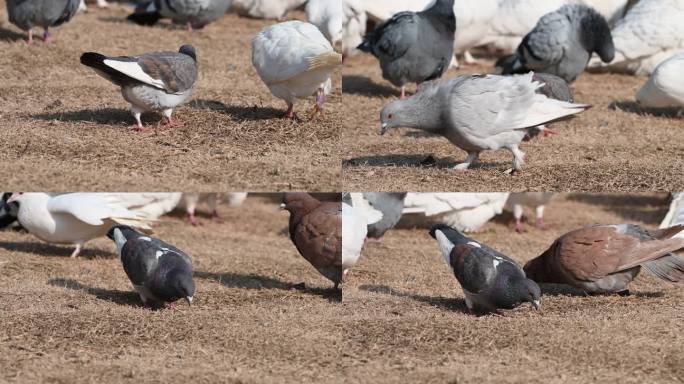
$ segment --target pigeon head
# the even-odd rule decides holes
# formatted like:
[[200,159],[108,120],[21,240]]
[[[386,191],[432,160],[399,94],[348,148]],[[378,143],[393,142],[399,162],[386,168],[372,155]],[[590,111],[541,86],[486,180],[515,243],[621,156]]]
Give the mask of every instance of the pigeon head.
[[383,135],[391,129],[393,128],[402,127],[406,126],[404,122],[406,118],[406,109],[404,108],[405,100],[397,100],[385,106],[382,110],[380,115],[381,125],[380,135]]
[[588,15],[582,18],[581,25],[581,33],[582,45],[590,52],[596,52],[604,63],[609,63],[615,58],[615,49],[609,24],[603,16],[590,8]]
[[296,192],[298,193],[285,193],[282,200],[281,208],[287,210],[292,216],[303,216],[310,212],[321,204],[316,198],[307,193]]
[[553,283],[555,282],[548,279],[551,275],[548,270],[546,260],[547,254],[553,250],[556,243],[554,243],[545,253],[540,256],[529,261],[524,265],[523,269],[527,278],[531,279],[536,282],[541,283]]
[[168,296],[174,298],[184,298],[191,306],[195,292],[195,285],[191,274],[186,271],[187,270],[175,270],[169,273],[169,288],[171,292],[167,292]]
[[[126,240],[135,237],[142,235],[130,226],[122,225],[117,225],[112,227],[111,227],[107,233],[107,237],[112,240],[116,241],[119,233],[126,239]],[[117,235],[117,230],[119,231]]]
[[179,54],[180,53],[190,56],[194,61],[197,61],[195,48],[191,45],[182,45],[179,50]]
[[541,290],[538,284],[528,278],[521,279],[512,279],[509,283],[509,288],[515,299],[519,302],[529,302],[538,311],[541,307]]
[[6,200],[4,198],[2,199],[6,201],[7,204],[13,204],[11,203],[20,204],[20,202],[23,198],[24,194],[23,192],[14,192],[16,193],[12,193]]

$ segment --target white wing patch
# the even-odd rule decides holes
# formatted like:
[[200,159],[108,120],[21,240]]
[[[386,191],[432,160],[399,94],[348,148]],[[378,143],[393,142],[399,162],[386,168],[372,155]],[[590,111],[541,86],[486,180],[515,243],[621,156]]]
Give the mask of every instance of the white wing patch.
[[138,238],[143,241],[149,241],[147,242],[151,241],[151,238],[146,236],[142,236]]
[[437,240],[444,259],[448,266],[451,268],[450,258],[450,254],[453,248],[454,248],[454,244],[448,239],[444,233],[439,230],[435,231],[435,236]]
[[136,62],[119,61],[115,60],[106,59],[102,62],[106,65],[130,77],[147,84],[161,89],[165,89],[165,83],[160,79],[155,79],[153,78],[143,71],[142,67]]
[[165,253],[162,251],[156,251],[155,255],[156,259],[158,259]]
[[481,248],[481,245],[479,243],[472,241],[471,241],[466,244],[473,246],[477,248]]

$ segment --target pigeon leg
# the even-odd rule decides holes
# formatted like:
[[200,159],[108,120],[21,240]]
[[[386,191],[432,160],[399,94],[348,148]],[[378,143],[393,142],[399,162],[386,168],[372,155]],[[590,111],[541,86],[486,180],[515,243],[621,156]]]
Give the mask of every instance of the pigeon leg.
[[191,32],[192,34],[193,30],[192,24],[191,22],[187,22],[187,28],[188,32]]
[[323,88],[320,88],[317,90],[316,103],[309,117],[310,120],[314,120],[318,115],[323,116],[323,105],[325,102],[325,94]]
[[540,129],[542,133],[542,137],[548,137],[552,135],[555,135],[559,134],[558,132],[552,129],[545,125],[542,125],[538,127]]
[[49,43],[53,40],[50,33],[49,32],[48,28],[46,27],[43,35],[43,39],[44,43]]
[[467,65],[478,65],[482,63],[482,61],[474,58],[471,53],[467,50],[466,50],[463,55],[464,57],[464,63]]
[[33,31],[34,30],[30,29],[28,31],[28,37],[27,44],[29,45],[33,44]]
[[401,89],[401,94],[400,99],[406,99],[405,86],[402,86]]
[[522,167],[525,161],[525,154],[519,149],[517,145],[512,146],[507,148],[512,152],[514,157],[513,164],[513,168],[507,172],[513,176],[518,175],[522,171]]
[[293,109],[294,105],[293,103],[289,102],[287,102],[288,109],[287,110],[283,116],[283,118],[290,119],[295,119],[296,117],[296,116]]
[[169,129],[167,128],[182,127],[183,123],[177,120],[172,119],[171,115],[173,111],[172,109],[167,109],[163,111],[163,120],[166,119],[163,123],[163,127]]
[[513,214],[516,221],[515,228],[516,232],[518,233],[522,233],[526,232],[526,231],[522,223],[523,207],[521,204],[514,204],[513,209]]
[[344,269],[342,273],[341,282],[345,283],[347,278],[348,270],[349,269]]
[[453,169],[454,171],[459,172],[463,172],[472,171],[469,167],[476,162],[477,162],[479,156],[479,152],[468,152],[468,155],[466,159],[463,163],[457,164]]
[[188,212],[187,218],[191,225],[196,226],[201,225],[201,224],[198,220],[194,214],[194,212]]
[[544,223],[543,215],[545,207],[544,205],[539,205],[541,206],[536,207],[536,227],[541,230],[545,230],[548,229],[548,225]]
[[518,233],[525,233],[526,231],[523,224],[522,225],[522,221],[520,218],[516,218],[515,231]]
[[76,248],[75,249],[70,256],[72,258],[74,258],[78,256],[82,248],[82,244],[76,244]]

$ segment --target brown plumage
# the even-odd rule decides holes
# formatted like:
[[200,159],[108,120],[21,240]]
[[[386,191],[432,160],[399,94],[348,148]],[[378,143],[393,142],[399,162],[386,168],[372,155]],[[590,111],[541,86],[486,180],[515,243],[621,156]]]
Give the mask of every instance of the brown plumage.
[[300,254],[308,261],[324,276],[333,282],[337,289],[342,277],[342,219],[340,202],[321,202],[307,193],[285,193],[283,200],[283,208],[290,212],[289,229],[290,237]]
[[623,224],[619,225],[596,225],[572,231],[560,237],[543,254],[527,263],[524,268],[527,277],[539,283],[554,283],[567,284],[583,290],[588,293],[608,293],[626,291],[630,282],[636,277],[642,266],[658,278],[671,282],[684,281],[684,260],[670,253],[684,247],[684,239],[671,237],[684,229],[684,225],[677,226],[652,232],[647,231],[636,225]]

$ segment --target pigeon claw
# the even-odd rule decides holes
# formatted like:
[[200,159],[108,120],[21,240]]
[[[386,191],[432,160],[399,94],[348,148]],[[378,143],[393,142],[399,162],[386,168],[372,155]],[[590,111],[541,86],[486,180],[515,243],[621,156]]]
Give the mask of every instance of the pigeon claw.
[[321,118],[324,117],[324,113],[322,107],[317,103],[316,102],[312,111],[309,115],[309,121],[313,121],[317,119],[320,115]]
[[176,119],[166,118],[163,124],[161,125],[166,129],[168,129],[178,127],[182,127],[185,125],[184,124]]
[[142,125],[140,125],[136,124],[132,127],[134,131],[144,133],[148,133],[153,131],[153,129],[151,128],[147,128]]

